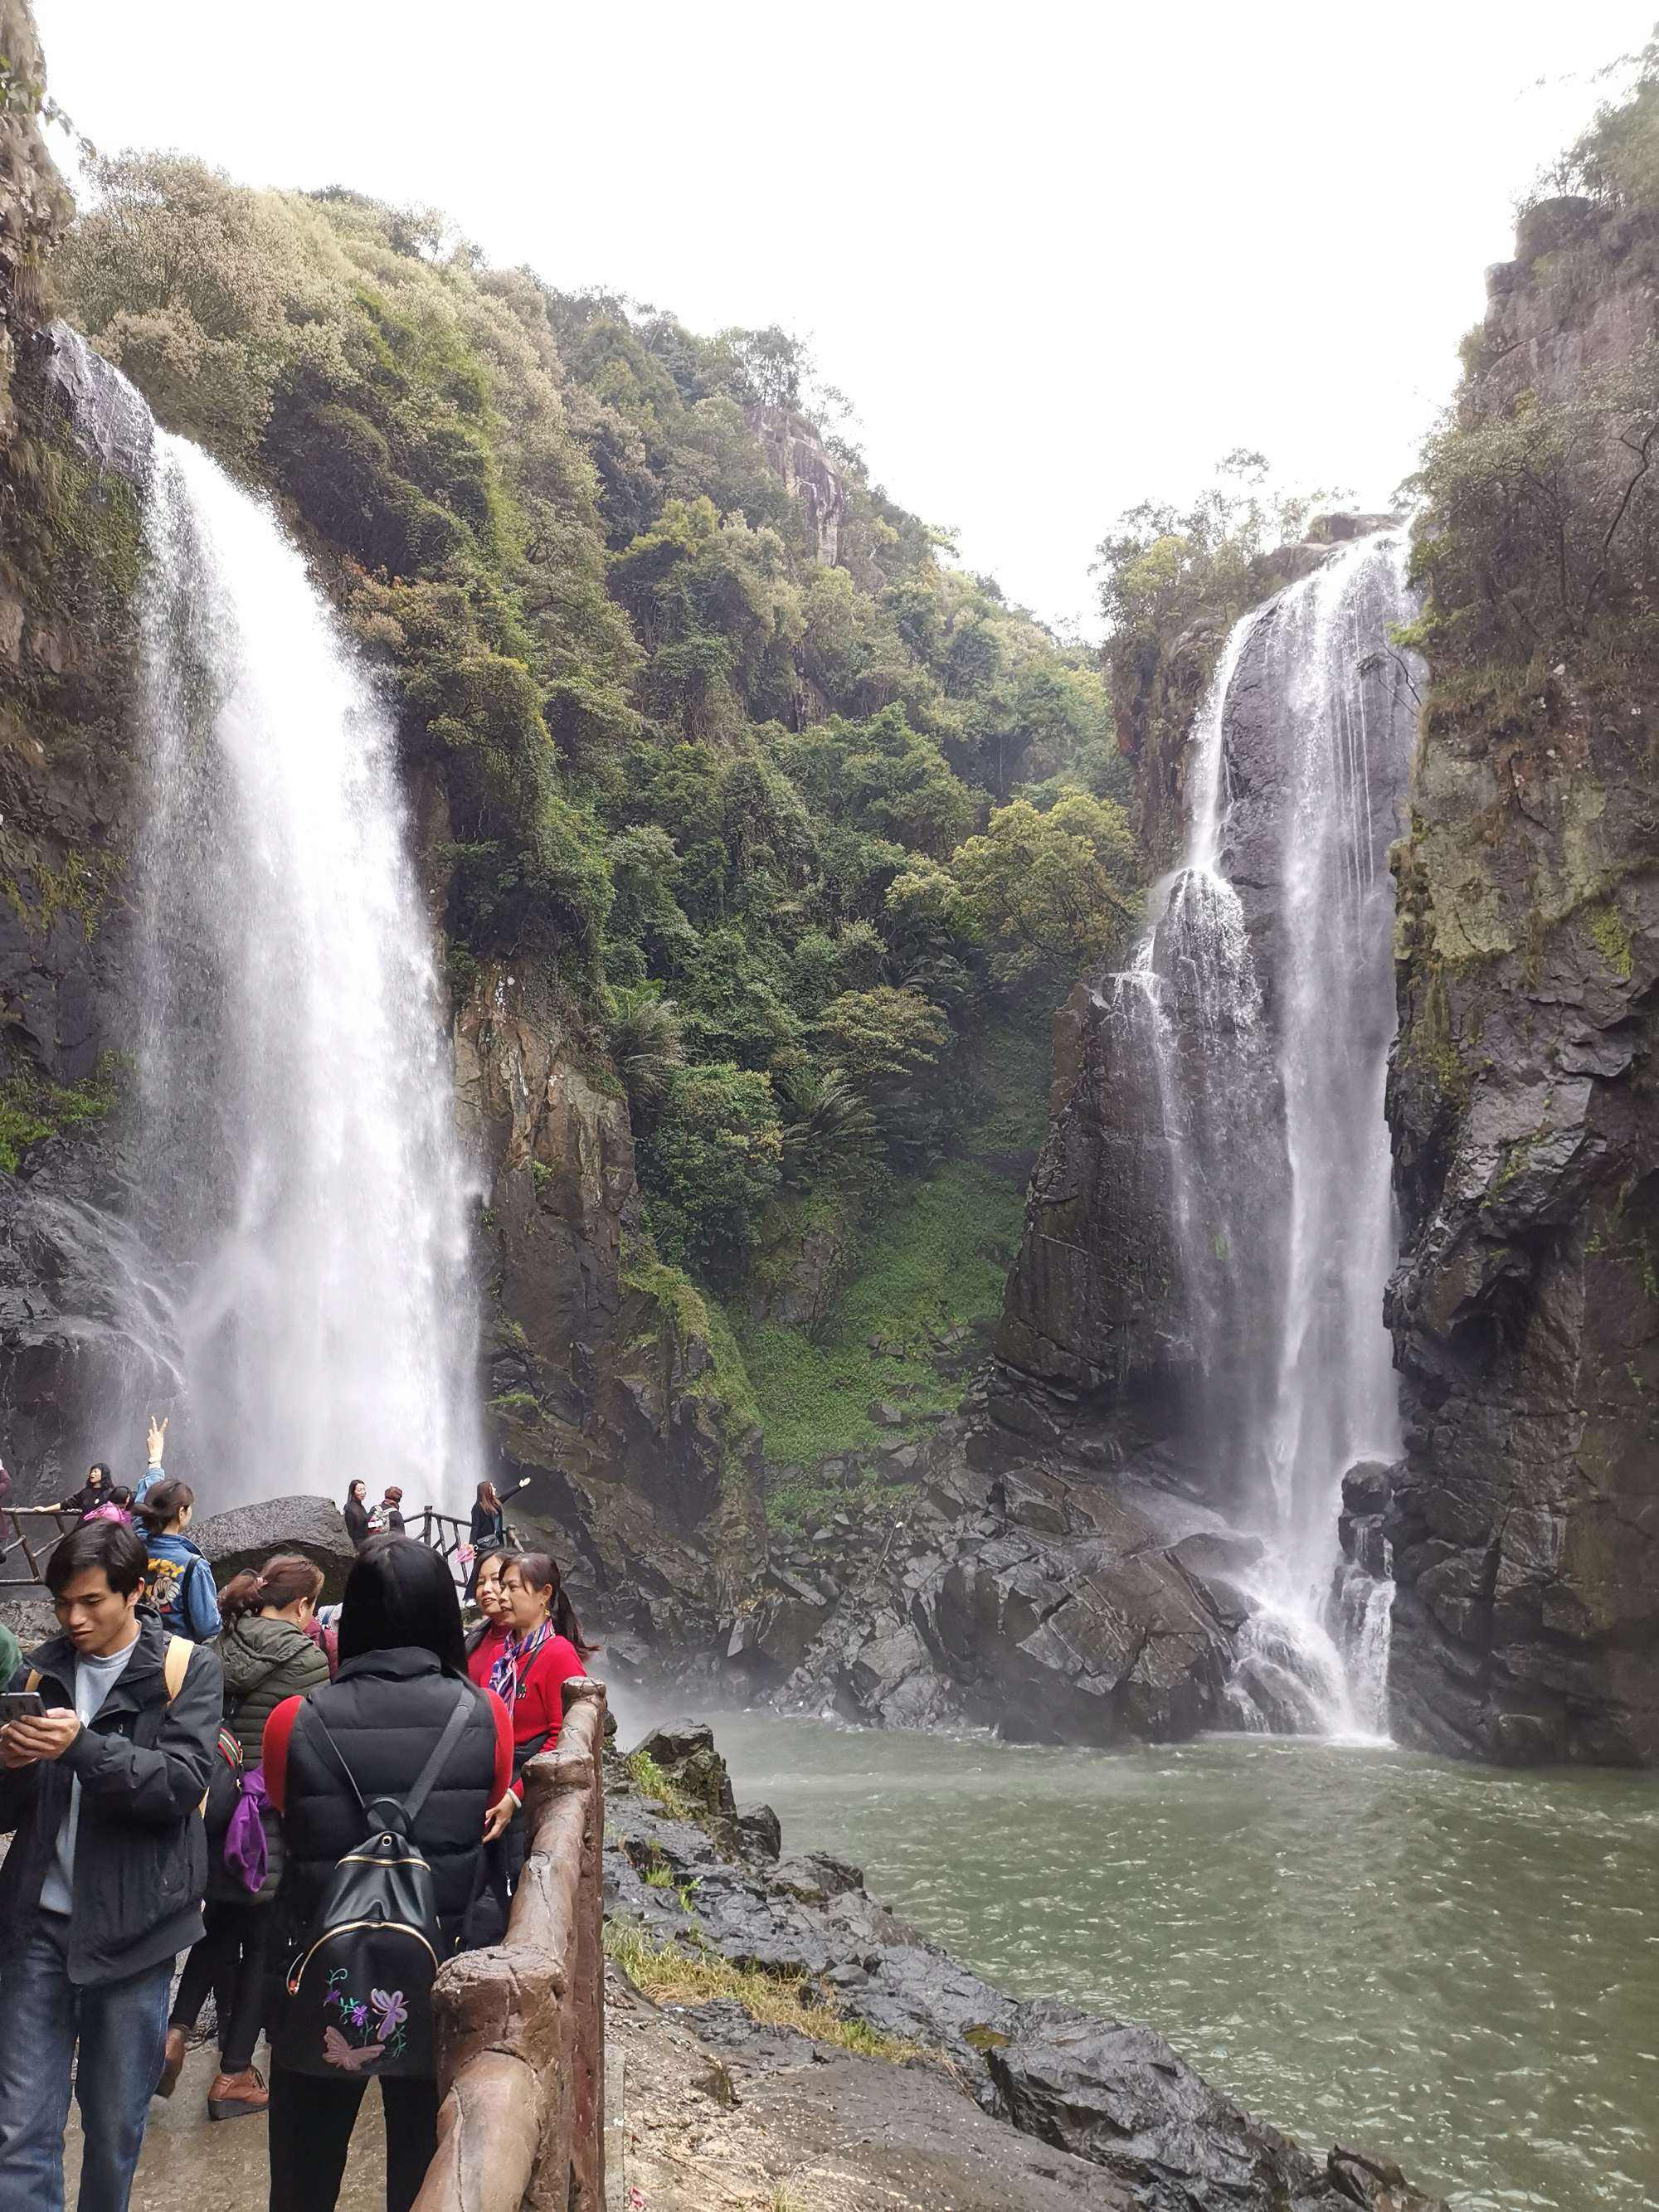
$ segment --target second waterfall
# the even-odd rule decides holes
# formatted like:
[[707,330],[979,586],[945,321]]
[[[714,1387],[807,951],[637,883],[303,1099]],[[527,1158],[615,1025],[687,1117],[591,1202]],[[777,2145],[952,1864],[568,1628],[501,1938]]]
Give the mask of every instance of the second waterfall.
[[157,434],[148,477],[146,823],[137,853],[143,1005],[121,1332],[129,1346],[125,1406],[108,1413],[131,1434],[146,1401],[173,1406],[169,1454],[216,1504],[297,1491],[342,1494],[349,1477],[409,1486],[411,1504],[455,1504],[477,1478],[480,1452],[465,1165],[458,1139],[428,921],[413,875],[391,720],[337,636],[331,613],[272,513],[186,441]]
[[1358,1462],[1398,1455],[1398,1413],[1382,1300],[1397,1243],[1383,1095],[1395,1020],[1389,845],[1396,835],[1416,726],[1415,671],[1389,633],[1410,616],[1403,539],[1387,532],[1340,549],[1231,633],[1192,738],[1188,836],[1182,865],[1159,890],[1152,926],[1109,1002],[1117,1062],[1143,1085],[1149,1121],[1162,1130],[1170,1244],[1182,1281],[1188,1395],[1186,1450],[1205,1480],[1264,1540],[1255,1613],[1243,1629],[1231,1700],[1245,1724],[1368,1733],[1385,1725],[1387,1581],[1338,1577],[1337,1528],[1343,1474]]

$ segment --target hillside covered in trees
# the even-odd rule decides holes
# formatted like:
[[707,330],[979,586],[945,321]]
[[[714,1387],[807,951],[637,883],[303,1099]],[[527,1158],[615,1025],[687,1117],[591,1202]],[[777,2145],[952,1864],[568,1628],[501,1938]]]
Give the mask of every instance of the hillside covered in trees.
[[[346,191],[258,193],[175,156],[126,155],[96,168],[97,194],[55,257],[59,307],[140,388],[161,420],[277,498],[395,702],[411,786],[443,794],[422,822],[459,1004],[486,962],[532,963],[550,975],[602,1081],[625,1085],[649,1232],[632,1265],[684,1271],[730,1306],[773,1414],[802,1457],[866,1434],[871,1390],[924,1385],[898,1312],[890,1358],[848,1338],[839,1362],[821,1346],[832,1302],[863,1265],[896,1263],[870,1236],[929,1188],[901,1243],[927,1243],[921,1274],[972,1285],[973,1319],[993,1312],[1040,1120],[1048,1018],[1079,970],[1121,940],[1138,905],[1139,857],[1122,805],[1128,787],[1098,666],[950,560],[948,537],[896,505],[830,426],[803,349],[778,330],[694,336],[670,314],[605,295],[562,295],[528,271],[495,270],[435,216],[393,210]],[[927,1188],[976,1132],[1004,1164]],[[964,1316],[918,1279],[934,1336]]]

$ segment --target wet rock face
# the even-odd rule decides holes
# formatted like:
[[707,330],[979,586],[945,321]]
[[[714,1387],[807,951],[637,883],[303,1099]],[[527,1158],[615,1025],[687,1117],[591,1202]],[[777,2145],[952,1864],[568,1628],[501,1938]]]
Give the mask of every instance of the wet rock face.
[[[1395,1473],[1387,1522],[1397,1580],[1390,1685],[1395,1732],[1443,1749],[1510,1761],[1659,1759],[1659,1106],[1653,1051],[1659,1014],[1659,781],[1653,744],[1659,688],[1638,670],[1589,692],[1563,664],[1534,684],[1528,720],[1498,728],[1449,709],[1429,714],[1414,779],[1414,836],[1398,855],[1400,1025],[1389,1103],[1408,1244],[1388,1306],[1407,1402],[1406,1461]],[[1651,339],[1656,315],[1647,264],[1583,202],[1535,209],[1523,223],[1516,261],[1492,273],[1481,375],[1464,402],[1478,418],[1529,389],[1559,394],[1583,372],[1612,372]],[[1575,255],[1570,300],[1556,293],[1538,253]]]
[[995,1728],[1009,1740],[1096,1744],[1180,1739],[1224,1721],[1224,1692],[1234,1629],[1250,1603],[1226,1584],[1226,1570],[1249,1557],[1252,1540],[1194,1527],[1189,1512],[1160,1527],[1152,1499],[1139,1505],[1072,1482],[1032,1462],[989,1474],[968,1465],[963,1433],[953,1426],[932,1443],[918,1471],[922,1492],[907,1524],[895,1527],[875,1557],[841,1564],[845,1586],[773,1559],[758,1605],[734,1625],[730,1661],[749,1682],[782,1705],[890,1726],[924,1727],[964,1721]]
[[708,1342],[678,1325],[629,1279],[627,1249],[640,1231],[640,1203],[627,1103],[545,978],[530,963],[484,969],[456,1020],[457,1109],[489,1183],[490,1224],[483,1257],[494,1296],[486,1326],[487,1390],[511,1475],[531,1478],[514,1509],[544,1521],[566,1566],[586,1625],[590,1608],[622,1660],[637,1647],[660,1658],[714,1647],[720,1620],[764,1546],[755,1491],[759,1440],[735,1438],[723,1424]]
[[0,540],[7,550],[0,590],[0,1083],[31,1133],[12,1142],[16,1173],[0,1171],[0,1414],[20,1501],[53,1495],[94,1456],[116,1456],[113,1441],[82,1433],[82,1413],[120,1347],[100,1319],[108,1301],[108,1259],[98,1225],[118,1200],[118,1176],[103,1121],[70,1123],[59,1094],[91,1079],[102,1056],[125,1041],[128,939],[123,890],[131,815],[128,720],[136,647],[131,598],[137,557],[137,506],[116,453],[98,449],[93,391],[102,365],[74,357],[88,387],[77,394],[63,382],[74,349],[46,323],[40,293],[44,261],[73,209],[40,135],[27,88],[45,78],[34,26],[21,0],[0,0],[0,53],[9,60],[13,94],[0,108]]

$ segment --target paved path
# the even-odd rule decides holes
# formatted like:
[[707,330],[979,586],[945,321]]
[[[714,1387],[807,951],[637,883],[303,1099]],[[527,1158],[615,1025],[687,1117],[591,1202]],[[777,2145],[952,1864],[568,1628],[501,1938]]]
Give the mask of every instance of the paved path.
[[[210,2045],[191,2051],[172,2100],[153,2100],[147,2135],[131,2201],[131,2212],[264,2212],[268,2189],[265,2121],[260,2116],[215,2124],[206,2118],[206,2092],[216,2069],[216,2050]],[[340,2212],[384,2212],[383,2133],[379,2099],[372,2087],[364,2101],[338,2205]],[[72,2206],[78,2181],[80,2141],[74,2107],[66,2152],[66,2197]]]

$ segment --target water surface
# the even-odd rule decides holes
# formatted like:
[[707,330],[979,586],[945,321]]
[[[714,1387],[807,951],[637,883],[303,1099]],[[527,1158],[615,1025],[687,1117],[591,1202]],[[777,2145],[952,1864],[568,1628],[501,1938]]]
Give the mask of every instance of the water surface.
[[1206,2075],[1256,2112],[1322,2149],[1337,2137],[1392,2151],[1419,2185],[1447,2193],[1458,2212],[1644,2212],[1659,2203],[1659,1784],[1652,1777],[1484,1771],[1400,1752],[1238,1737],[1115,1754],[1006,1747],[984,1739],[863,1731],[757,1713],[724,1717],[717,1729],[740,1799],[766,1799],[783,1818],[787,1850],[830,1849],[864,1865],[870,1887],[987,1978],[1019,1994],[1062,1996],[1155,2025]]

